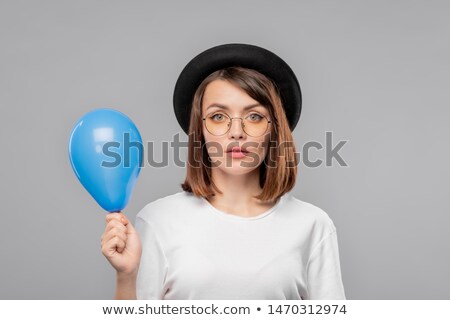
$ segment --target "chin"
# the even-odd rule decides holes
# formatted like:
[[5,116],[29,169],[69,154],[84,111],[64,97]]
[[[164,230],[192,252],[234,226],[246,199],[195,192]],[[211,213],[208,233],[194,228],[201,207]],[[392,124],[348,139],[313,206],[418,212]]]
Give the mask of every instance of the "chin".
[[243,162],[238,161],[230,163],[227,164],[226,160],[221,160],[221,165],[216,168],[218,169],[225,173],[229,175],[233,175],[238,176],[248,174],[258,169],[259,165],[256,166],[247,162],[247,165]]
[[233,176],[238,176],[247,175],[252,172],[258,169],[256,168],[241,168],[237,169],[233,168],[226,168],[225,170],[221,170],[228,175]]

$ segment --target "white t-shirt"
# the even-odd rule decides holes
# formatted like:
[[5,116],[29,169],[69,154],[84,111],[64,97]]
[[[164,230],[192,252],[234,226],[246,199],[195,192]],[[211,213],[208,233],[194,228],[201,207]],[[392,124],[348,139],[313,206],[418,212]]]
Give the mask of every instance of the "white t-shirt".
[[256,216],[250,217],[241,217],[218,210],[205,199],[188,192],[182,191],[154,201],[145,206],[136,216],[135,227],[141,238],[143,250],[137,278],[137,299],[262,299],[266,300],[319,299],[346,299],[342,282],[336,229],[333,222],[325,212],[316,206],[300,200],[288,193],[284,194],[272,208]]

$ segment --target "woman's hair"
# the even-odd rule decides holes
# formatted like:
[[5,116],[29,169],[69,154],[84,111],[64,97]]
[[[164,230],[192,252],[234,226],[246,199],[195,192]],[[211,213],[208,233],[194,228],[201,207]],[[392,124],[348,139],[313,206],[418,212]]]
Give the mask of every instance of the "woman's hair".
[[193,98],[190,119],[188,149],[188,163],[186,180],[181,185],[183,190],[202,197],[208,197],[215,194],[215,192],[222,193],[211,179],[211,163],[206,148],[203,134],[202,103],[205,90],[208,84],[217,79],[225,80],[242,89],[252,98],[268,109],[272,122],[267,154],[260,166],[260,185],[262,192],[254,198],[264,201],[272,201],[276,200],[295,186],[298,160],[296,156],[296,149],[279,93],[278,89],[271,79],[254,70],[240,67],[228,67],[214,72],[204,79],[197,89]]

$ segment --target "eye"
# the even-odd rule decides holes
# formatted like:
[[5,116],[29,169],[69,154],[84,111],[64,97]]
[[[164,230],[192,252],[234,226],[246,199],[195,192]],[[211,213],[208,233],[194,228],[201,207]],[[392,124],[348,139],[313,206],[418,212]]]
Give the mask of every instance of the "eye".
[[250,114],[247,118],[251,121],[259,121],[264,117],[262,116],[257,113],[254,113]]
[[220,113],[216,113],[209,117],[212,119],[212,120],[221,122],[222,121],[226,120],[226,116],[224,114]]

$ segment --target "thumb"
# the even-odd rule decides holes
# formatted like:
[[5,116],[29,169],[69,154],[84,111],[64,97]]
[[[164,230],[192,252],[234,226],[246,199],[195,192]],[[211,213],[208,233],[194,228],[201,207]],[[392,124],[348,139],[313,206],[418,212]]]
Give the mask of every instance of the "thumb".
[[122,221],[127,228],[127,234],[135,234],[137,233],[134,227],[130,221],[126,216],[122,214]]

